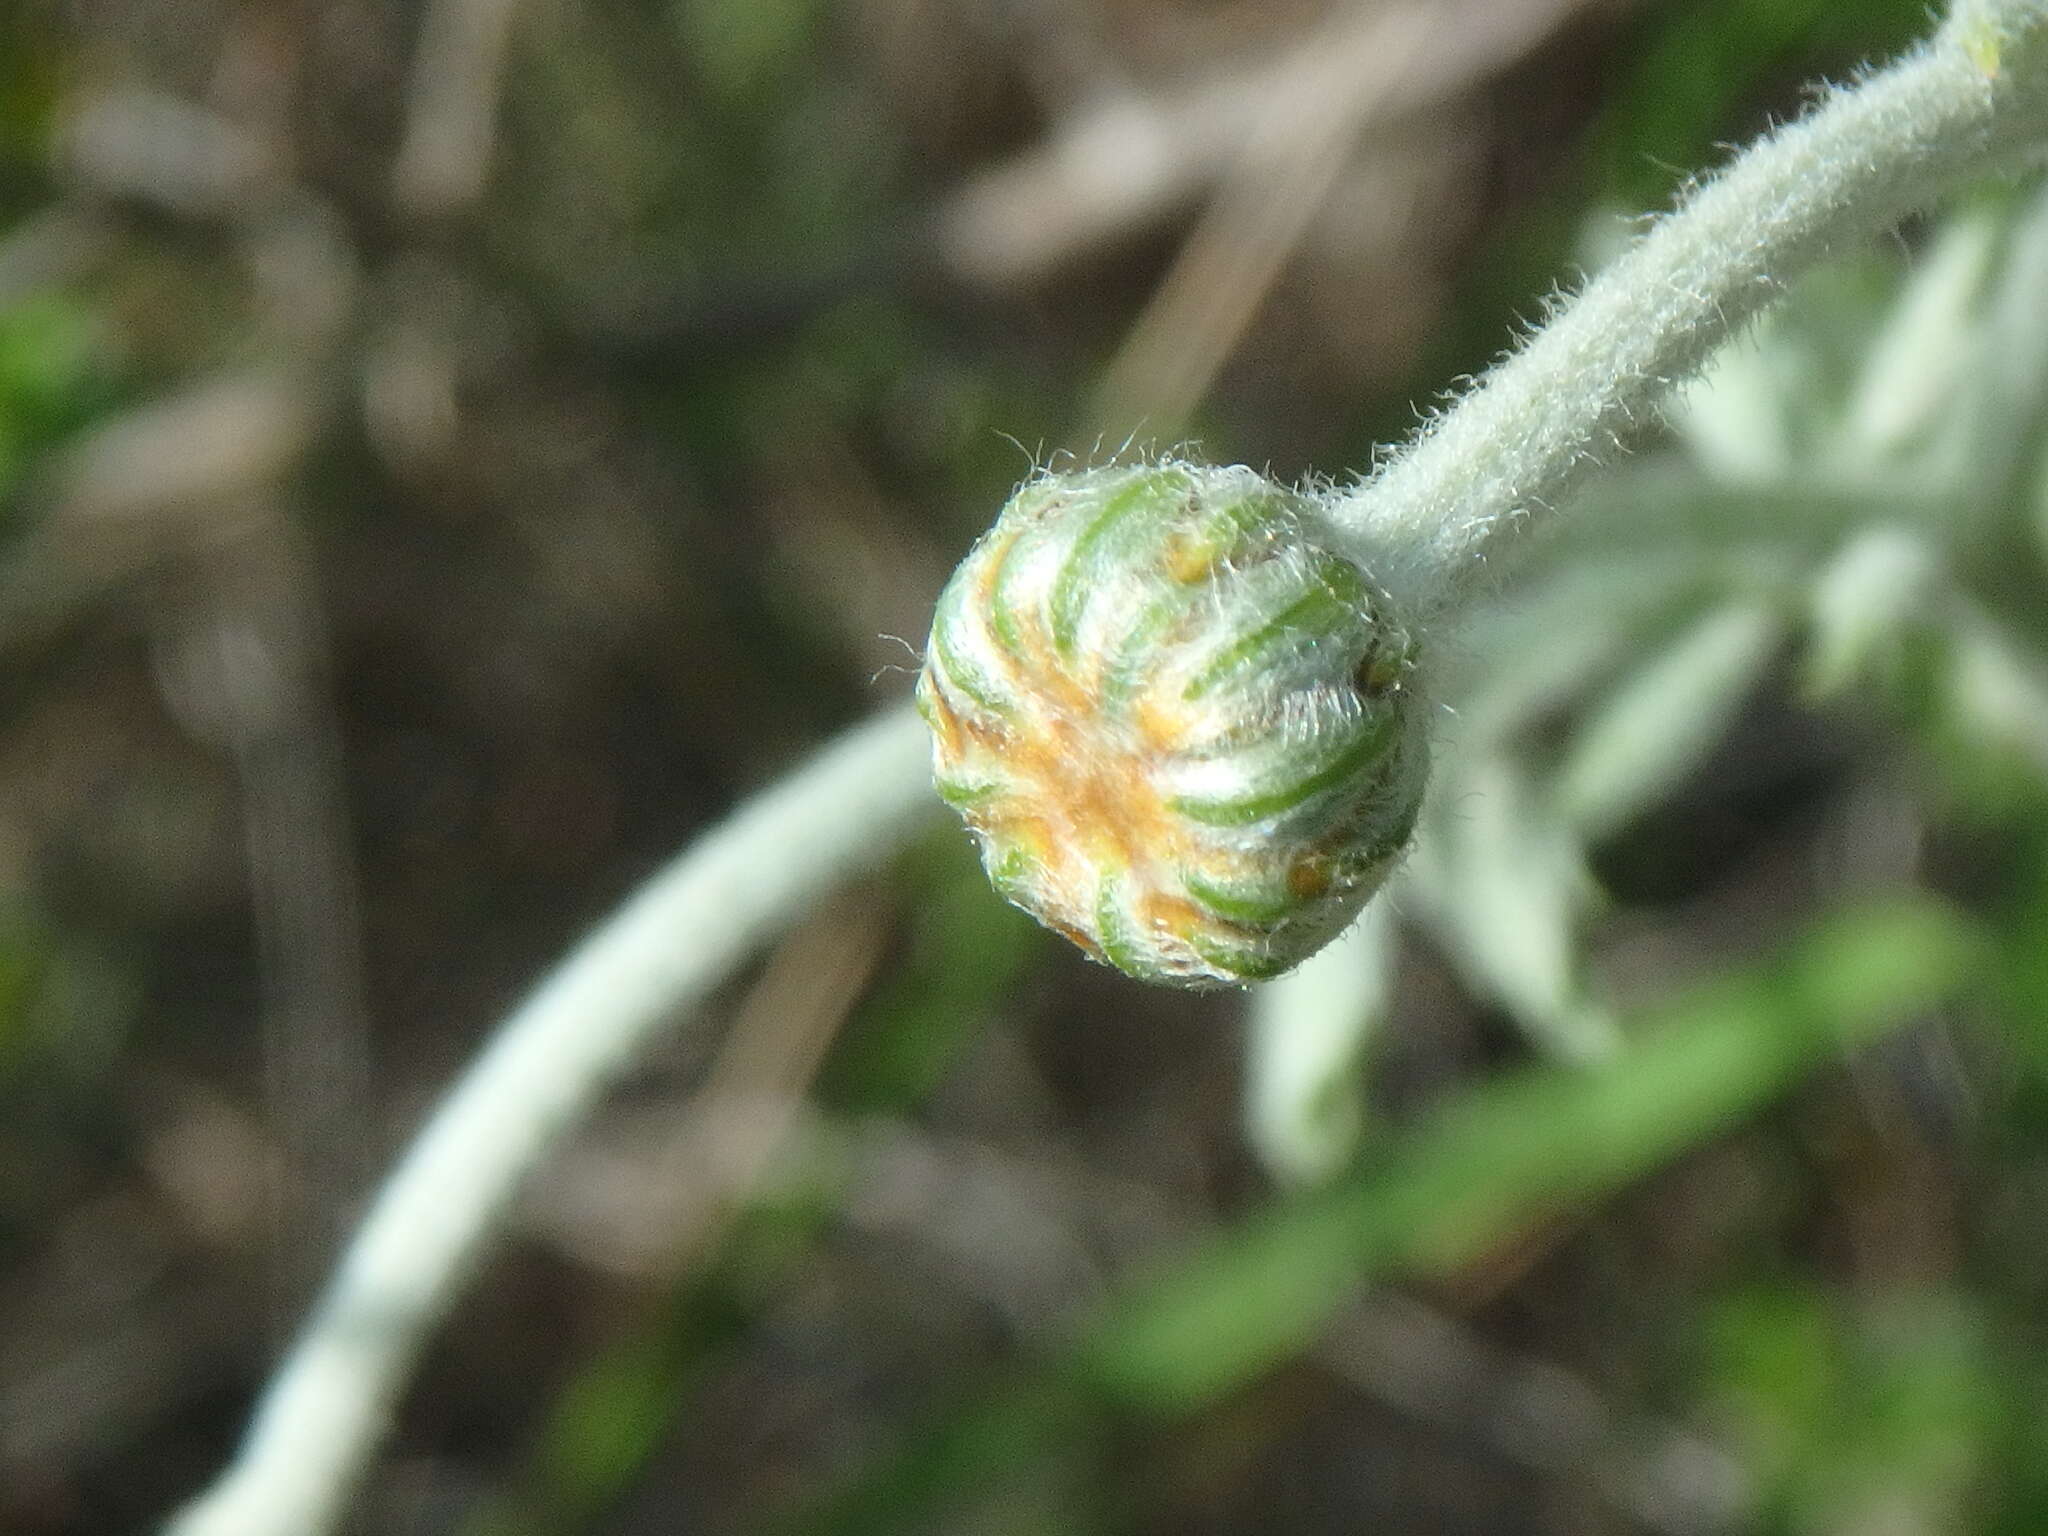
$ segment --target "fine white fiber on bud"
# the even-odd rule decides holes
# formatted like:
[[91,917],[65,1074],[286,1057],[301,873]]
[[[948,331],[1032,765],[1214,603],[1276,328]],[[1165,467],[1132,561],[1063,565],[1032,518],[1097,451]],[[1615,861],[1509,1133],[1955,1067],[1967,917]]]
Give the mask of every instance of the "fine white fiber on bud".
[[1428,748],[1415,637],[1372,578],[1338,550],[1313,497],[1277,486],[1250,469],[1165,462],[1043,474],[1024,485],[954,575],[939,602],[917,693],[933,734],[936,785],[974,833],[991,879],[1004,895],[1095,957],[1139,979],[1209,987],[1272,977],[1290,969],[1344,929],[1397,862],[1412,832],[1426,780]]

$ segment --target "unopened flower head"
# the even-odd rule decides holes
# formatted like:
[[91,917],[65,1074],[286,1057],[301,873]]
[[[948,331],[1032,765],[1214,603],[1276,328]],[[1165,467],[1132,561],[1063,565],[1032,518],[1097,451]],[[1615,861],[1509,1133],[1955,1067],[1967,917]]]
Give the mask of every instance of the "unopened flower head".
[[932,730],[938,790],[967,820],[992,880],[1005,895],[1093,955],[1138,978],[1199,986],[1263,979],[1290,969],[1345,927],[1397,861],[1412,831],[1426,778],[1427,742],[1414,639],[1369,576],[1331,546],[1313,500],[1244,469],[1168,462],[1044,475],[1024,485],[957,571],[940,600],[917,697]]

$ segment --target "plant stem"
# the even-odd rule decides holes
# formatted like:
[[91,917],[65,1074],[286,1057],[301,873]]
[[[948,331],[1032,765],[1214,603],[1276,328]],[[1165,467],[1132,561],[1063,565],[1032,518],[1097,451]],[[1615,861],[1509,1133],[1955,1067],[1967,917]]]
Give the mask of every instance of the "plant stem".
[[1713,352],[1828,250],[1870,235],[1966,176],[1994,169],[2012,151],[2048,136],[2048,0],[1965,0],[1931,41],[1894,66],[1850,88],[1833,91],[1808,115],[1769,136],[1698,188],[1501,363],[1332,509],[1333,521],[1356,541],[1370,569],[1426,618],[1449,608],[1480,582],[1508,545],[1541,524],[1575,483],[1649,417],[1660,394],[1701,367]]
[[[929,808],[923,726],[904,709],[859,728],[735,815],[653,880],[563,963],[508,1019],[390,1176],[327,1291],[266,1393],[236,1464],[171,1526],[172,1536],[319,1536],[332,1528],[369,1459],[422,1346],[504,1222],[524,1176],[578,1121],[667,1019],[704,996],[741,958],[837,879],[882,857]],[[1989,168],[2048,123],[2048,0],[1964,0],[1932,44],[1769,138],[1697,192],[1471,393],[1333,510],[1377,575],[1428,617],[1473,585],[1506,540],[1533,525],[1654,403],[1829,247],[1870,233],[1959,177]]]
[[205,1495],[172,1521],[172,1536],[315,1536],[332,1529],[383,1433],[411,1366],[505,1220],[526,1174],[574,1127],[653,1035],[832,884],[879,860],[935,807],[925,768],[930,747],[921,721],[901,707],[846,734],[781,784],[756,797],[653,878],[529,995],[443,1102],[385,1184],[320,1302],[266,1392],[235,1463]]

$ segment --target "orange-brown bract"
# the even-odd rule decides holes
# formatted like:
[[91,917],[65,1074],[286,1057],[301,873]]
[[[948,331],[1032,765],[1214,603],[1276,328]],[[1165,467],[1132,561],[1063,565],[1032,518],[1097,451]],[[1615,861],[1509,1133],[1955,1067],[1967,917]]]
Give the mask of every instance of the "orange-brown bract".
[[1313,501],[1246,470],[1167,462],[1043,475],[1022,487],[953,577],[939,603],[917,697],[933,735],[937,788],[964,816],[997,889],[1089,953],[1138,978],[1205,987],[1272,977],[1292,967],[1345,927],[1398,859],[1414,825],[1427,772],[1426,714],[1416,686],[1417,647],[1384,593],[1323,534]]

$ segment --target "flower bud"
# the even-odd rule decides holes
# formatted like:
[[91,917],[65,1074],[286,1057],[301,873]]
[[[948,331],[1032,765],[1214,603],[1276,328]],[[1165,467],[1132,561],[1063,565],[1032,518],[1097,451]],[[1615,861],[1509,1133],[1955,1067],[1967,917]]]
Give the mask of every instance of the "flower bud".
[[1043,475],[1022,486],[952,578],[939,601],[917,698],[933,734],[936,787],[963,814],[998,890],[1091,955],[1137,978],[1203,987],[1271,977],[1291,968],[1345,928],[1396,862],[1414,826],[1428,766],[1424,707],[1415,686],[1416,642],[1370,577],[1332,547],[1312,498],[1280,488],[1250,470],[1170,462]]

